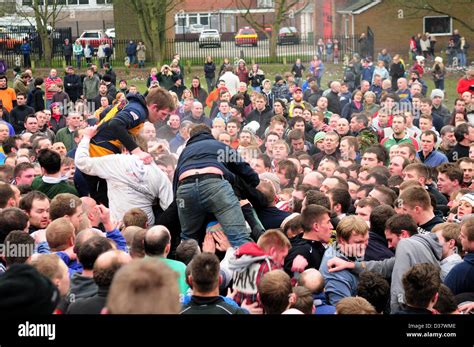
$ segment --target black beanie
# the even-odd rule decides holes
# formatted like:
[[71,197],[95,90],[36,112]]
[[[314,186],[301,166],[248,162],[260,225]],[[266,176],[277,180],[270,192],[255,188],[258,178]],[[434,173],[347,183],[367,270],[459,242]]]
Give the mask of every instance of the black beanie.
[[25,264],[13,264],[0,278],[0,312],[11,314],[19,314],[23,315],[34,314],[52,314],[58,304],[59,298],[59,294],[57,289],[51,281],[40,273],[32,266]]

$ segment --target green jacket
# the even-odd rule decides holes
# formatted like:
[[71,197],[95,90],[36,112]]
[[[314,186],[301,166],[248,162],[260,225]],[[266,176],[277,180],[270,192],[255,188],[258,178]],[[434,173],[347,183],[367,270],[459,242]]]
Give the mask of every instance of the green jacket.
[[49,183],[45,183],[41,177],[36,177],[33,181],[31,187],[33,189],[41,192],[48,196],[49,199],[53,199],[57,195],[63,193],[70,193],[79,196],[79,194],[74,186],[71,185],[64,180],[54,184]]
[[54,139],[54,143],[58,142],[62,142],[65,146],[68,152],[76,147],[76,143],[74,141],[74,136],[72,132],[70,131],[68,127],[64,127],[57,132]]

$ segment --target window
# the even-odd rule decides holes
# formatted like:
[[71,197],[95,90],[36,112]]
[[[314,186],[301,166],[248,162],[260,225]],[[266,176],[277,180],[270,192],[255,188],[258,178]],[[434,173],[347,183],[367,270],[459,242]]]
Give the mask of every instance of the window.
[[87,4],[89,4],[89,0],[79,0],[79,4],[89,5]]
[[68,4],[71,5],[77,5],[78,4],[78,0],[68,0]]
[[200,15],[200,23],[204,26],[210,25],[209,24],[209,16],[207,15]]
[[32,0],[23,0],[22,3],[23,6],[31,6],[32,4]]
[[430,16],[423,18],[423,25],[424,31],[434,35],[442,36],[451,35],[452,33],[452,18],[448,16]]
[[274,1],[272,0],[257,0],[257,7],[260,8],[270,8],[274,7]]
[[193,24],[197,24],[198,23],[197,19],[197,15],[189,15],[189,25]]
[[98,33],[90,32],[85,32],[82,37],[85,38],[99,38],[99,34]]
[[186,17],[178,17],[177,25],[183,27],[187,26],[186,25]]

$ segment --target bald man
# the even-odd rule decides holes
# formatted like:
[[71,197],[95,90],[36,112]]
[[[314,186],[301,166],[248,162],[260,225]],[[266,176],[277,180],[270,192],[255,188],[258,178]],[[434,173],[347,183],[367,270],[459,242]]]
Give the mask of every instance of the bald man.
[[314,171],[309,173],[303,178],[302,184],[307,184],[317,188],[320,188],[324,180],[324,176],[321,173]]
[[130,262],[132,259],[129,254],[119,250],[111,250],[100,255],[94,263],[93,274],[93,278],[98,287],[98,292],[94,296],[72,303],[68,309],[67,314],[100,314],[102,310],[105,306],[107,297],[111,283],[116,272],[124,265]]
[[164,226],[159,225],[151,228],[146,232],[144,242],[144,248],[146,256],[149,257],[158,259],[168,265],[173,270],[179,274],[178,282],[181,294],[185,296],[189,287],[186,281],[186,277],[185,273],[186,269],[186,265],[179,261],[168,259],[167,258],[171,248],[171,236],[169,230]]
[[327,304],[326,298],[323,290],[324,288],[324,279],[320,272],[313,268],[311,268],[304,271],[300,276],[298,280],[298,286],[304,286],[312,292],[314,304],[316,308],[316,314],[335,314],[336,308],[334,306]]

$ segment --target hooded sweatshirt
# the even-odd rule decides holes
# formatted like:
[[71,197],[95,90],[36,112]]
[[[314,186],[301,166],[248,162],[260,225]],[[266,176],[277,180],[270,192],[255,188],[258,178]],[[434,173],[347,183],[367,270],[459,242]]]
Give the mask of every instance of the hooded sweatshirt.
[[233,289],[238,291],[234,299],[239,305],[246,299],[248,304],[250,304],[257,301],[258,284],[264,274],[272,270],[281,269],[281,265],[275,263],[269,255],[254,242],[248,242],[239,247],[234,254],[229,260],[229,270],[233,271]]
[[68,295],[68,301],[71,303],[77,301],[77,299],[89,298],[97,294],[98,290],[98,286],[97,285],[92,277],[84,277],[81,273],[77,272],[72,275],[70,282],[70,291]]
[[402,277],[411,267],[417,264],[426,263],[432,264],[439,267],[442,256],[442,247],[437,238],[436,234],[431,233],[422,235],[416,234],[409,238],[401,239],[397,246],[395,257],[381,261],[356,262],[354,272],[358,273],[364,271],[365,265],[365,271],[372,271],[380,273],[387,278],[391,277],[391,312],[392,314],[400,310],[402,304],[404,304],[404,289],[402,283]]

